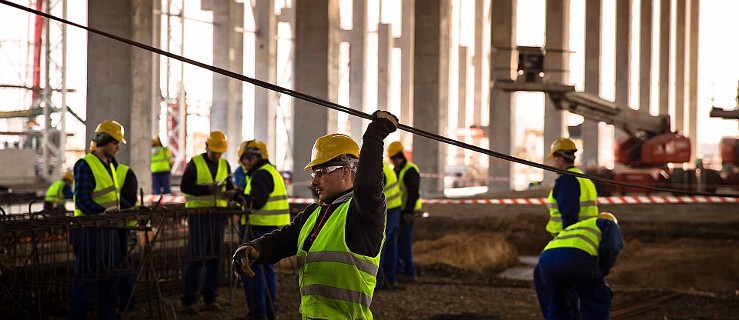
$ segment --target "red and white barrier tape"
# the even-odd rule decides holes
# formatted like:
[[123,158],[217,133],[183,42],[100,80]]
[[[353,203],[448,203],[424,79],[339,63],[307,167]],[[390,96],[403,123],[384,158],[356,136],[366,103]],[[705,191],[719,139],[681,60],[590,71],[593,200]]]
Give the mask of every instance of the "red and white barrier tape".
[[[669,204],[700,203],[738,203],[739,199],[730,197],[683,196],[616,196],[612,197],[598,197],[598,204]],[[546,198],[510,198],[508,199],[423,199],[421,203],[428,204],[501,204],[524,205],[546,205]],[[162,197],[161,203],[185,203],[184,196],[160,195],[147,195],[143,197],[146,204],[159,201],[159,197]],[[307,204],[314,203],[316,200],[309,198],[289,198],[290,204]]]

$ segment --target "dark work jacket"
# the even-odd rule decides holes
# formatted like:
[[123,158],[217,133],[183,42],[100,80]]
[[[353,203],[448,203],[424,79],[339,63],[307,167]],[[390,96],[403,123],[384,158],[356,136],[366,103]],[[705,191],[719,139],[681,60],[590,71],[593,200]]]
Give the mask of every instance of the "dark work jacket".
[[244,202],[248,208],[251,208],[255,210],[261,209],[266,203],[275,186],[272,175],[265,170],[257,170],[262,166],[270,162],[266,159],[262,159],[255,163],[253,167],[244,174],[250,178],[251,190],[249,195],[244,195]]
[[[407,199],[405,205],[401,210],[408,213],[415,211],[415,205],[420,196],[419,190],[420,188],[420,176],[418,171],[414,168],[409,168],[405,173],[403,178],[403,182],[406,188],[407,192]],[[400,172],[407,164],[407,160],[403,158],[403,162],[398,166],[393,169],[398,177],[400,177]]]
[[[260,253],[256,263],[274,263],[283,258],[297,254],[299,234],[306,221],[316,208],[320,206],[320,215],[329,215],[322,219],[326,221],[339,205],[351,198],[352,202],[348,210],[345,235],[348,248],[354,253],[367,256],[376,256],[380,251],[383,237],[386,209],[383,182],[383,140],[389,133],[383,125],[373,122],[368,127],[364,134],[362,147],[353,189],[347,190],[330,201],[310,205],[296,216],[291,223],[251,242]],[[302,246],[303,250],[308,250],[312,244],[313,239],[309,237]],[[319,233],[322,226],[317,225]],[[319,216],[318,221],[322,220]]]
[[562,218],[562,228],[564,229],[571,225],[577,223],[579,220],[580,204],[580,185],[576,177],[566,174],[561,174],[555,181],[552,194],[555,199]]

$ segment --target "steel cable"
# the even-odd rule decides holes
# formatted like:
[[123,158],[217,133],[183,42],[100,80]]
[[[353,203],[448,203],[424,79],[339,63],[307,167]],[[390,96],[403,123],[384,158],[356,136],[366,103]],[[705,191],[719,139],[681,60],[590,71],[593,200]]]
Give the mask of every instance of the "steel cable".
[[[186,63],[235,79],[250,83],[257,86],[287,95],[328,108],[368,120],[374,119],[371,115],[358,110],[343,106],[329,101],[253,78],[178,55],[135,41],[118,36],[70,21],[5,0],[0,0],[2,4],[82,29],[92,33],[124,43]],[[552,172],[574,176],[604,183],[655,191],[698,196],[714,196],[739,198],[738,194],[713,193],[679,190],[660,187],[648,186],[624,182],[591,175],[578,173],[519,158],[452,139],[403,124],[399,124],[399,129],[413,134],[487,155],[496,158]]]

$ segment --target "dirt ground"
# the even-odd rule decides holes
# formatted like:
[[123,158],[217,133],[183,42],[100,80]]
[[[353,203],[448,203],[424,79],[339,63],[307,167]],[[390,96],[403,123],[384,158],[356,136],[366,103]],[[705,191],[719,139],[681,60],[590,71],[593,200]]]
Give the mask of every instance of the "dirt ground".
[[[519,255],[536,256],[551,237],[543,230],[548,216],[544,206],[498,205],[429,205],[424,208],[431,213],[429,217],[417,220],[414,248],[419,274],[417,282],[403,284],[404,290],[375,292],[372,309],[376,319],[430,319],[441,314],[458,315],[442,319],[541,319],[533,286],[530,281],[501,279],[496,276],[506,268],[519,265]],[[601,206],[601,211],[610,211],[617,214],[625,240],[625,248],[607,280],[615,291],[612,319],[739,319],[739,204],[675,204],[669,205],[623,205]],[[299,319],[298,307],[299,301],[296,275],[287,262],[279,272],[278,305],[281,319]],[[219,300],[225,309],[219,312],[203,312],[195,317],[177,313],[178,319],[230,319],[246,315],[243,291],[240,287],[233,290],[222,287]],[[137,318],[146,319],[146,310],[140,310]],[[170,297],[174,304],[179,305],[177,297]]]

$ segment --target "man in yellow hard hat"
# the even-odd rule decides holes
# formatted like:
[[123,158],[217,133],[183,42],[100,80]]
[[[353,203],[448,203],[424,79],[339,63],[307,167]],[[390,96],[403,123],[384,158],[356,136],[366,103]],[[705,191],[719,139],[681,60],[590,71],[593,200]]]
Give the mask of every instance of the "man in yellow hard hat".
[[[242,144],[238,152],[240,166],[245,169],[245,183],[243,205],[251,213],[241,217],[240,234],[242,242],[251,241],[290,223],[291,219],[286,187],[281,175],[274,166],[270,163],[266,146],[263,142],[256,140],[251,140]],[[277,308],[276,282],[273,264],[254,264],[251,269],[255,272],[255,277],[242,277],[250,319],[275,319]]]
[[[220,305],[216,302],[219,270],[219,260],[224,240],[225,216],[219,215],[188,216],[188,243],[189,261],[185,267],[184,278],[184,294],[182,300],[183,312],[190,314],[197,314],[198,293],[202,290],[206,311],[216,311],[220,309]],[[206,141],[205,153],[194,156],[187,165],[183,174],[180,187],[185,196],[186,208],[200,208],[227,207],[229,198],[233,196],[234,187],[230,177],[231,171],[229,164],[221,155],[227,150],[227,137],[221,130],[213,130]],[[204,277],[201,277],[201,269],[204,269]]]
[[163,146],[160,138],[158,136],[152,139],[151,156],[151,166],[153,189],[153,194],[164,194],[171,193],[170,179],[171,163],[171,156],[168,148]]
[[613,295],[605,280],[624,245],[617,219],[611,213],[603,212],[598,215],[571,225],[567,227],[551,240],[540,255],[538,263],[534,271],[535,288],[543,316],[547,319],[583,319],[608,320]]
[[370,307],[374,291],[383,241],[386,206],[383,190],[382,166],[383,140],[397,128],[397,118],[391,114],[383,111],[376,111],[371,122],[363,136],[363,145],[361,150],[355,141],[343,134],[331,134],[318,138],[314,145],[311,160],[304,169],[312,172],[312,185],[318,193],[319,202],[310,205],[293,219],[291,223],[273,232],[241,245],[234,254],[234,270],[242,276],[252,276],[251,263],[274,263],[285,257],[297,255],[301,298],[300,311],[304,319],[373,319]]
[[397,273],[407,277],[408,281],[415,281],[416,275],[413,261],[412,246],[412,237],[414,221],[416,211],[421,210],[420,187],[420,171],[417,165],[407,160],[404,153],[404,147],[400,141],[395,141],[389,145],[387,154],[394,167],[394,170],[397,175],[402,204],[401,205],[401,225],[398,238],[398,269]]
[[[546,230],[555,236],[563,229],[579,221],[594,217],[598,215],[597,199],[597,191],[592,181],[586,178],[575,177],[567,174],[562,174],[555,181],[554,188],[549,194],[547,201],[547,205],[550,214],[550,218],[546,226]],[[582,174],[583,172],[574,166],[576,147],[575,143],[569,138],[558,138],[551,144],[549,157],[547,158],[553,161],[553,166],[560,169]]]
[[65,204],[67,200],[71,200],[73,196],[72,186],[74,181],[73,172],[68,172],[63,175],[62,179],[53,182],[47,190],[44,200],[44,211],[51,214],[60,215],[64,215],[66,211]]
[[[125,143],[123,126],[115,121],[105,120],[96,127],[92,141],[96,149],[75,163],[74,170],[74,187],[75,217],[113,214],[122,209],[133,208],[136,204],[136,196],[138,185],[136,177],[128,167],[117,162],[115,157],[120,149],[120,144]],[[115,318],[115,309],[118,292],[119,277],[110,275],[112,269],[120,268],[126,261],[121,236],[117,229],[73,229],[69,238],[74,247],[76,260],[75,276],[73,281],[69,315],[70,319],[84,319],[92,302],[92,292],[97,292],[97,311],[100,318],[111,319]]]
[[238,161],[239,165],[234,172],[233,176],[235,188],[243,191],[246,187],[246,172],[247,170],[242,162],[241,153],[245,150],[246,146],[251,140],[247,141],[240,142],[239,148],[237,154],[239,157]]

